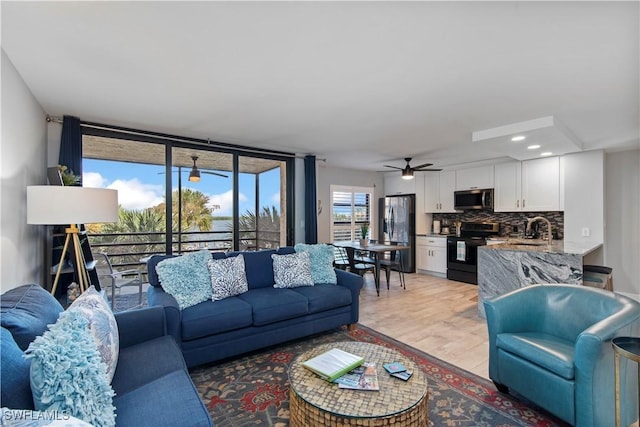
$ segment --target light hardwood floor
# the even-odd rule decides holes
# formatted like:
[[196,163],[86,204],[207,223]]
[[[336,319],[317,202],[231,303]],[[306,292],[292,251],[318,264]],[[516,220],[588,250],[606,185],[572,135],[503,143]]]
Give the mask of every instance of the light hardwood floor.
[[488,335],[485,320],[477,316],[477,286],[421,274],[406,274],[406,291],[399,284],[397,272],[392,272],[390,290],[386,289],[386,278],[382,276],[380,296],[377,297],[372,273],[365,274],[365,283],[360,295],[360,323],[459,367],[488,379]]

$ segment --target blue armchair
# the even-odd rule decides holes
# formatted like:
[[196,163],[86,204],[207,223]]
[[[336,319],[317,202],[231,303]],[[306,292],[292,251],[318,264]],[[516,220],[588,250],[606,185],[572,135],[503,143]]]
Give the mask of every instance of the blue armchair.
[[[532,285],[484,302],[489,334],[489,375],[500,392],[513,391],[572,425],[582,427],[612,426],[615,420],[614,389],[614,359],[611,339],[617,336],[640,336],[640,303],[623,296],[597,289],[573,285]],[[627,426],[638,418],[637,364],[621,359],[622,398],[623,419]]]

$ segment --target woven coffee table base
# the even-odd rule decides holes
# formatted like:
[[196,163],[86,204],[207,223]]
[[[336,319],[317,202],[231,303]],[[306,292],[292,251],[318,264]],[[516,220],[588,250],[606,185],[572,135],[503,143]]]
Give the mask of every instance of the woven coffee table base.
[[[428,398],[426,396],[413,407],[394,415],[381,418],[361,418],[341,417],[325,412],[314,406],[309,404],[298,396],[293,389],[290,389],[290,401],[289,405],[290,413],[290,427],[299,427],[320,426],[335,427],[356,426],[377,427],[381,426],[412,427],[423,427],[428,425]],[[361,392],[364,393],[373,393],[371,392]]]

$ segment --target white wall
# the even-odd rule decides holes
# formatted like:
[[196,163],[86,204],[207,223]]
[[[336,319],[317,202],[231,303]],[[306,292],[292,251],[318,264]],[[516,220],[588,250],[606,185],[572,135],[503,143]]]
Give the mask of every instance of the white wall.
[[614,290],[640,300],[640,149],[620,152],[607,153],[605,160],[605,176],[606,200],[605,264],[613,269],[613,276]]
[[3,50],[0,58],[1,66],[1,116],[0,181],[0,293],[28,282],[43,284],[44,246],[44,226],[26,225],[26,186],[31,185],[46,184],[47,149],[47,136],[46,115]]
[[[564,155],[564,240],[569,241],[585,241],[601,243],[604,241],[604,153],[600,150]],[[581,231],[588,227],[590,236],[584,237]]]
[[[374,221],[377,221],[377,209],[378,199],[384,197],[383,188],[384,190],[383,175],[375,172],[360,171],[322,166],[323,164],[319,163],[317,169],[317,195],[322,207],[322,211],[318,218],[318,242],[323,243],[331,242],[330,224],[331,220],[330,191],[330,185],[336,185],[370,187],[374,187],[373,214]],[[377,222],[372,232],[377,233]]]

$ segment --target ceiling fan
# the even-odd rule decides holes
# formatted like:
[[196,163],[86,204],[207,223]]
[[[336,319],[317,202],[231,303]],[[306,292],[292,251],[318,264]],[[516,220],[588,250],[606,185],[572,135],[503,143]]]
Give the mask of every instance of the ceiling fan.
[[415,167],[410,167],[410,162],[413,158],[405,158],[406,164],[405,168],[389,165],[383,165],[386,167],[397,169],[402,171],[402,179],[412,179],[414,176],[414,172],[419,171],[441,171],[442,169],[427,168],[433,165],[432,163],[427,163],[419,165]]
[[196,163],[198,159],[198,156],[192,156],[193,164],[191,171],[190,171],[188,180],[192,182],[199,182],[200,180],[200,173],[214,175],[226,178],[228,178],[228,176],[220,173],[209,171],[200,171],[198,168]]
[[[206,174],[218,176],[228,178],[227,175],[211,171],[200,170],[196,163],[199,157],[194,155],[190,157],[193,161],[193,165],[191,170],[189,174],[188,180],[192,182],[200,182],[200,174]],[[164,172],[158,172],[158,174],[164,174]]]

